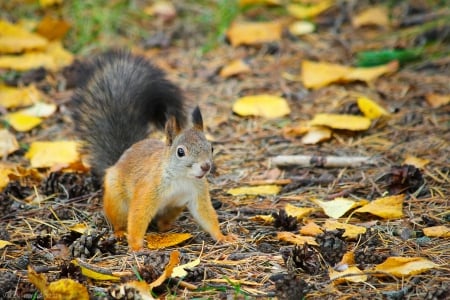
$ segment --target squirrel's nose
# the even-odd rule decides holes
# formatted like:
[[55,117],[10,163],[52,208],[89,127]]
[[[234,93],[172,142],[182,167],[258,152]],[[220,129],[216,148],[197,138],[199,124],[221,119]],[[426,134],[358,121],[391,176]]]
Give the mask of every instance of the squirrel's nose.
[[212,165],[208,162],[203,162],[200,167],[201,167],[202,171],[207,172],[210,170],[211,166]]

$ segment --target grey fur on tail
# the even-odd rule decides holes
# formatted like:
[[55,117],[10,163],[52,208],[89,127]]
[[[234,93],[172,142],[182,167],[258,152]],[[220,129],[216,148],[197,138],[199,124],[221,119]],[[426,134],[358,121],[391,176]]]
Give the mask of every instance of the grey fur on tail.
[[112,51],[101,55],[86,63],[83,68],[86,78],[80,78],[81,85],[76,90],[72,99],[73,109],[73,116],[77,133],[84,142],[83,151],[87,153],[93,172],[97,175],[102,177],[105,169],[115,164],[125,150],[138,141],[142,140],[148,136],[149,123],[153,123],[159,128],[163,128],[169,116],[173,114],[182,128],[186,125],[186,116],[182,96],[179,88],[166,79],[163,71],[154,66],[143,57],[133,55],[124,51]]

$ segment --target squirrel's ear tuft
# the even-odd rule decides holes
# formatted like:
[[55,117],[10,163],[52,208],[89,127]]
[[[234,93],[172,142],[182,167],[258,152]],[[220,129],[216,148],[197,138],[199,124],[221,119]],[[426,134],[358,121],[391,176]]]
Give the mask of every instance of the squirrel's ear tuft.
[[192,121],[194,128],[199,129],[197,130],[203,131],[203,121],[202,116],[200,110],[198,106],[196,106],[192,113]]
[[169,146],[171,146],[176,136],[181,132],[181,128],[178,123],[175,116],[171,115],[168,119],[166,123],[165,129],[166,137],[166,144]]

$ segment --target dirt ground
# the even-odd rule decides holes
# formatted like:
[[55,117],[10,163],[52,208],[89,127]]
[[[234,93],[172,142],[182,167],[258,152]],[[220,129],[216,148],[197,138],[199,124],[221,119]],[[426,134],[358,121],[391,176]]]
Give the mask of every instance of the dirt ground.
[[[15,244],[1,249],[0,266],[0,299],[43,299],[29,281],[27,270],[28,264],[51,281],[71,277],[86,286],[92,299],[123,299],[138,298],[133,289],[128,287],[129,297],[113,297],[120,283],[141,279],[152,283],[163,271],[173,250],[180,251],[182,264],[200,258],[201,262],[182,280],[167,280],[153,291],[155,296],[172,299],[325,299],[448,299],[450,295],[449,278],[450,237],[426,237],[423,232],[425,227],[450,224],[449,200],[450,196],[450,104],[433,108],[425,99],[429,93],[450,95],[449,25],[440,25],[416,34],[401,34],[402,27],[381,32],[379,28],[354,28],[348,22],[348,12],[335,7],[317,20],[317,32],[300,38],[284,33],[281,41],[254,46],[233,47],[224,41],[206,54],[199,55],[198,47],[203,40],[197,37],[195,24],[183,26],[177,21],[162,28],[170,44],[166,47],[150,48],[139,44],[133,50],[145,55],[167,71],[168,77],[184,90],[190,108],[200,105],[209,137],[213,141],[215,152],[215,170],[210,176],[211,196],[224,232],[238,235],[237,243],[230,244],[215,243],[193,220],[187,212],[178,219],[171,232],[189,232],[194,236],[180,245],[137,253],[128,252],[126,242],[116,242],[102,212],[101,187],[89,172],[66,173],[37,170],[42,177],[29,176],[12,181],[0,194],[0,239]],[[403,218],[387,220],[370,215],[352,215],[348,223],[368,228],[367,234],[357,239],[347,239],[338,231],[327,232],[315,238],[319,246],[302,246],[279,240],[277,233],[284,231],[297,232],[307,221],[286,216],[283,209],[288,203],[300,207],[315,207],[311,199],[333,200],[337,197],[372,200],[384,196],[404,193]],[[356,52],[366,49],[412,47],[427,37],[435,42],[428,50],[448,55],[433,55],[426,52],[418,60],[403,64],[397,72],[382,76],[369,84],[362,82],[332,84],[316,90],[306,89],[301,82],[288,80],[284,74],[300,74],[300,62],[305,59],[353,65]],[[334,130],[330,140],[311,145],[302,144],[300,136],[287,136],[285,128],[311,120],[316,113],[344,113],[362,115],[356,104],[357,94],[373,98],[390,113],[390,117],[377,120],[365,131]],[[75,136],[70,115],[70,96],[74,89],[57,90],[58,82],[69,78],[62,70],[37,82],[59,106],[59,111],[40,127],[28,133],[17,133],[17,139],[24,144],[39,140],[53,140]],[[281,118],[240,117],[232,112],[231,106],[238,97],[263,93],[279,95],[288,100],[292,113]],[[330,168],[317,166],[276,168],[269,162],[273,156],[293,154],[324,156],[366,156],[376,158],[376,164],[356,167]],[[440,266],[426,272],[404,277],[382,276],[373,273],[370,268],[391,256],[424,257]],[[358,267],[369,275],[365,282],[332,283],[327,273],[347,251],[354,251]],[[233,196],[226,192],[231,188],[276,182],[283,187],[277,195]],[[70,262],[77,258],[88,265],[121,274],[121,281],[91,279]],[[241,57],[251,66],[251,72],[229,78],[219,76],[220,69],[228,62]],[[424,168],[418,168],[403,164],[407,154],[430,161]],[[322,211],[317,210],[307,217],[321,227],[328,218]],[[7,161],[19,162],[26,166],[25,149],[8,156]],[[91,231],[83,235],[68,228],[76,224],[87,224]],[[265,223],[254,219],[259,215],[274,215],[275,222]],[[44,201],[32,201],[40,194]],[[403,14],[404,19],[412,18],[411,14]],[[258,9],[246,13],[257,15]],[[348,214],[339,220],[346,222]]]

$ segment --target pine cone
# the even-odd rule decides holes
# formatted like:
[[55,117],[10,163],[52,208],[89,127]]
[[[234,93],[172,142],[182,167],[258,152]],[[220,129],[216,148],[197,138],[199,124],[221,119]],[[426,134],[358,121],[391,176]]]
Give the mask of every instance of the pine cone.
[[378,264],[379,264],[386,260],[387,256],[387,255],[380,254],[376,253],[376,248],[374,247],[370,247],[366,246],[368,247],[359,247],[359,248],[355,250],[354,254],[355,260],[356,263],[363,268],[367,265]]
[[278,213],[272,213],[272,217],[276,220],[274,220],[274,225],[276,228],[280,228],[280,226],[283,230],[290,231],[294,231],[298,229],[298,222],[296,217],[287,215],[286,211],[284,209],[280,209]]
[[144,298],[140,295],[140,292],[135,289],[135,288],[123,285],[117,286],[119,285],[113,285],[115,286],[111,286],[108,290],[108,299],[128,300],[140,300]]
[[101,231],[103,232],[98,233],[94,232],[90,234],[84,234],[79,238],[72,243],[69,249],[73,257],[84,258],[89,258],[93,256],[98,253],[103,253],[99,247],[99,242],[101,238],[106,234],[106,230]]
[[8,292],[15,289],[19,279],[16,274],[10,271],[4,271],[0,272],[0,298]]
[[377,247],[382,245],[382,243],[380,239],[378,230],[372,228],[368,228],[364,234],[359,235],[359,244],[360,246]]
[[317,236],[316,239],[320,246],[320,251],[322,255],[325,260],[329,265],[333,266],[340,262],[342,258],[346,251],[347,247],[345,241],[341,238],[344,232],[343,228],[331,231],[327,231],[324,233]]
[[432,291],[430,289],[426,295],[424,299],[427,300],[440,300],[449,299],[450,297],[450,287],[448,284],[444,283],[440,286],[440,287]]
[[298,276],[290,274],[287,274],[275,282],[276,294],[277,298],[279,299],[294,300],[303,299],[312,288],[302,279]]
[[68,199],[81,196],[87,194],[94,189],[93,185],[89,180],[85,180],[85,176],[82,176],[76,173],[52,172],[47,179],[43,182],[42,187],[43,192],[47,195],[56,194],[61,194],[63,198],[67,198]]

